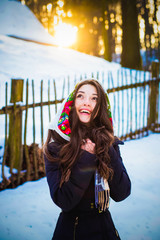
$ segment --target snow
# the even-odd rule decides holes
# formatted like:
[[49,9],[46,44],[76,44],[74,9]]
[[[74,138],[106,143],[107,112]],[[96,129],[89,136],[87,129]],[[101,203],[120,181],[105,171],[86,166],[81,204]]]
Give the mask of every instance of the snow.
[[42,25],[34,15],[28,8],[27,6],[23,6],[19,1],[9,0],[1,0],[0,3],[0,19],[1,25],[0,30],[0,34],[13,36],[30,40],[41,42],[43,43],[54,44],[54,38],[45,31]]
[[138,140],[126,142],[124,147],[121,147],[121,152],[126,169],[127,168],[132,184],[132,192],[131,196],[124,201],[118,204],[114,202],[111,203],[111,211],[116,224],[117,221],[117,227],[122,236],[122,239],[127,239],[131,240],[140,239],[150,240],[148,239],[156,240],[160,239],[160,209],[159,205],[160,201],[160,193],[159,182],[160,174],[159,176],[160,166],[159,158],[160,150],[159,146],[160,140],[160,134],[153,134],[149,136]]
[[[17,37],[29,39],[39,42],[54,43],[54,39],[44,30],[42,26],[26,6],[22,6],[18,1],[0,0],[0,57],[1,61],[0,68],[0,108],[4,107],[5,91],[5,82],[8,82],[8,105],[10,98],[10,86],[11,78],[21,78],[25,80],[29,77],[29,83],[31,88],[31,79],[35,80],[36,101],[39,101],[40,79],[44,79],[44,86],[47,92],[48,78],[52,81],[55,79],[58,91],[58,97],[62,96],[62,86],[64,77],[70,76],[72,88],[76,76],[77,80],[81,74],[86,74],[97,73],[97,71],[104,72],[106,77],[111,69],[114,78],[114,87],[117,83],[117,70],[120,69],[120,65],[115,63],[110,63],[102,59],[84,54],[73,50],[51,46],[46,46],[9,37],[8,35],[13,35]],[[138,140],[128,141],[121,148],[121,153],[132,183],[132,194],[124,201],[117,203],[111,200],[110,209],[116,226],[122,239],[127,240],[156,240],[160,239],[160,209],[159,205],[160,201],[160,190],[159,186],[160,178],[160,161],[159,163],[160,150],[159,146],[160,140],[160,134],[152,134],[147,137]],[[5,190],[0,193],[0,240],[31,240],[29,239],[40,240],[51,239],[60,210],[51,200],[47,183],[45,178],[32,182],[28,182],[14,189],[9,189]],[[4,129],[0,128],[0,156],[3,156],[4,136]],[[28,138],[32,142],[32,135],[29,127],[27,132]],[[0,115],[0,125],[4,127],[4,116]],[[5,175],[9,177],[9,169],[5,166]],[[36,110],[36,118],[39,119],[39,109]],[[29,102],[33,101],[29,91]],[[29,124],[33,120],[30,112]],[[36,140],[40,142],[40,136],[36,135]],[[45,123],[45,131],[48,120],[46,116]],[[106,82],[104,84],[105,88],[109,87]],[[138,76],[140,81],[144,77]],[[37,129],[41,125],[37,122]],[[68,89],[66,89],[65,95],[67,95]],[[53,82],[51,88],[53,93]],[[45,99],[47,94],[43,94]],[[53,114],[54,108],[51,110]],[[102,82],[102,75],[100,79]]]
[[[159,144],[160,140],[160,134],[151,134],[151,135],[140,140],[126,141],[124,146],[121,146],[121,154],[132,183],[132,193],[126,200],[117,203],[111,200],[110,205],[110,210],[116,227],[122,239],[127,240],[156,240],[160,239],[160,209],[159,205],[160,201],[160,189],[159,185],[160,179],[160,164],[159,160],[160,152]],[[29,239],[40,240],[51,239],[60,210],[51,200],[47,183],[46,178],[33,182],[28,182],[13,190],[5,190],[0,193],[0,240],[31,240]]]

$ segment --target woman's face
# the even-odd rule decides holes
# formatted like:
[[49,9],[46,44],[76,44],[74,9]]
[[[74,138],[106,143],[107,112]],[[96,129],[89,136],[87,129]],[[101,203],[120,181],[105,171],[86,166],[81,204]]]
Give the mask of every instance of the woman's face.
[[84,85],[83,85],[79,88],[77,93],[75,97],[75,108],[80,121],[83,123],[89,123],[91,118],[91,115],[95,107],[97,102],[98,96],[96,88],[92,85],[88,84]]

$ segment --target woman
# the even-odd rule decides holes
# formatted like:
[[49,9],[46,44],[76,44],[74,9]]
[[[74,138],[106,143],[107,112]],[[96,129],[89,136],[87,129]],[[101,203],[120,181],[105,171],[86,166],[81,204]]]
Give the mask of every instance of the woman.
[[48,137],[44,147],[44,153],[47,179],[50,190],[51,197],[55,204],[62,209],[53,236],[52,240],[109,240],[120,239],[117,231],[113,223],[109,210],[109,197],[116,201],[122,201],[130,195],[131,183],[121,158],[118,144],[124,144],[118,138],[114,138],[111,115],[108,98],[99,82],[93,79],[82,81],[76,86],[74,91],[62,105],[60,112],[56,117],[48,132]]

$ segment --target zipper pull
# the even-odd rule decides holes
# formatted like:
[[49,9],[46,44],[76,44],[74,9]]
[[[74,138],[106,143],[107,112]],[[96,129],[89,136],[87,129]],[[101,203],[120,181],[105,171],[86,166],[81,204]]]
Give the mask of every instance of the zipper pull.
[[76,217],[75,221],[75,225],[78,225],[78,217]]

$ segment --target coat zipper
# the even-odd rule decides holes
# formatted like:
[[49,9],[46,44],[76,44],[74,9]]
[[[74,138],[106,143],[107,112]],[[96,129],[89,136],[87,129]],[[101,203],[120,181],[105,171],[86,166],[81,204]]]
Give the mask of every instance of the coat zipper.
[[77,239],[76,238],[76,228],[78,224],[78,217],[76,217],[74,225],[74,231],[73,240]]

